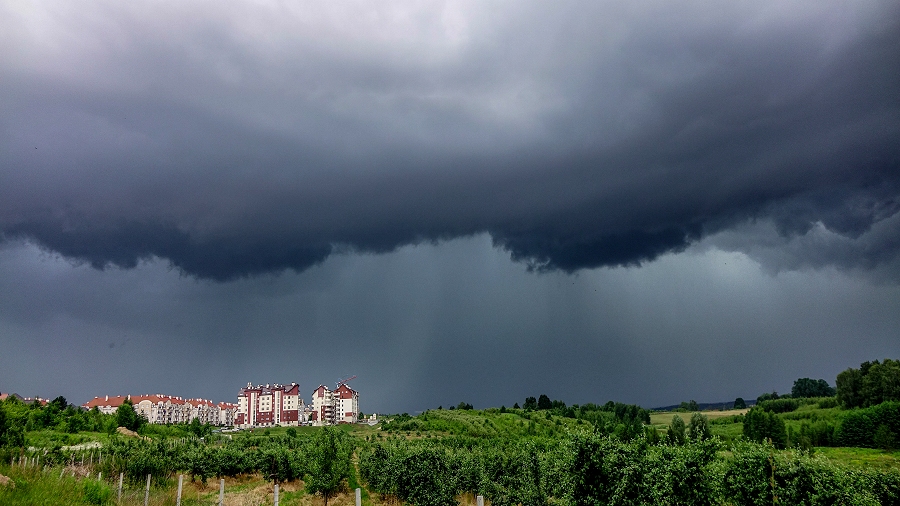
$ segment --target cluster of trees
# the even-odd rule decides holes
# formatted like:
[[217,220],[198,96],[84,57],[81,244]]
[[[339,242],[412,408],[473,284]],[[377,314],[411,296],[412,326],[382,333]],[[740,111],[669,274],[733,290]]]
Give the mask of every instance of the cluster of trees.
[[699,413],[695,412],[692,416],[689,425],[686,426],[682,417],[678,415],[674,415],[666,433],[666,442],[671,445],[680,446],[688,442],[695,442],[709,440],[712,436],[707,417]]
[[454,495],[465,493],[482,495],[495,506],[545,506],[551,504],[669,505],[746,504],[897,504],[900,499],[900,473],[873,470],[851,471],[831,465],[828,461],[801,453],[778,453],[772,445],[746,442],[735,445],[729,458],[719,455],[720,443],[715,439],[687,439],[681,445],[653,444],[643,437],[627,442],[593,433],[576,433],[562,440],[478,441],[449,438],[441,440],[391,441],[366,445],[359,451],[359,470],[371,491],[418,506],[454,506]]
[[558,400],[551,401],[547,395],[541,394],[537,399],[533,397],[527,397],[522,407],[525,411],[536,410],[548,410],[558,408],[565,409],[565,403]]
[[[181,440],[150,440],[117,438],[104,447],[104,459],[98,468],[104,475],[113,476],[123,473],[131,482],[140,483],[149,474],[161,483],[181,472],[190,475],[192,480],[206,481],[210,477],[233,477],[250,473],[261,473],[266,479],[277,483],[303,479],[308,493],[321,495],[326,501],[345,488],[351,471],[351,457],[354,445],[343,432],[333,428],[325,427],[311,435],[303,436],[298,435],[277,437],[243,437],[232,440],[204,441],[194,437]],[[58,448],[53,448],[44,457],[44,462],[51,465],[65,462],[68,456]]]
[[[0,450],[13,447],[20,447],[24,445],[24,429],[20,424],[16,424],[13,418],[7,415],[7,410],[5,406],[5,402],[0,402]],[[0,456],[5,459],[5,454]]]
[[111,415],[103,414],[97,409],[86,410],[68,403],[65,397],[60,396],[43,405],[39,402],[26,403],[12,396],[0,402],[0,448],[22,447],[26,445],[26,436],[28,432],[50,430],[60,433],[73,434],[80,432],[98,432],[110,434],[114,433],[117,427],[124,427],[142,434],[170,437],[181,437],[192,435],[202,438],[211,434],[213,426],[209,424],[201,424],[196,418],[189,424],[156,425],[148,424],[146,420],[135,412],[132,404],[127,400]]
[[675,410],[682,412],[691,412],[700,411],[699,404],[695,400],[691,400],[688,402],[681,402],[679,407]]
[[831,387],[828,382],[823,379],[814,380],[810,378],[800,378],[795,381],[791,391],[791,397],[798,398],[834,397],[836,392],[835,388]]
[[784,420],[775,413],[758,407],[754,407],[747,412],[743,419],[743,435],[747,440],[757,442],[769,441],[777,448],[782,449],[786,447],[788,443],[788,435]]
[[846,409],[873,406],[890,401],[900,401],[900,360],[886,359],[882,362],[863,362],[858,369],[850,368],[838,374],[836,382],[836,393],[838,402]]
[[845,414],[835,432],[834,438],[837,444],[844,446],[878,448],[889,450],[900,447],[900,402],[885,402],[871,407],[854,410]]
[[[560,400],[551,400],[546,394],[541,394],[538,398],[527,397],[522,408],[525,412],[536,411],[545,411],[557,416],[588,421],[596,425],[598,421],[602,424],[608,423],[609,418],[602,415],[603,413],[612,414],[616,422],[627,423],[637,421],[650,424],[650,411],[636,405],[610,401],[602,405],[590,403],[582,405],[575,404],[571,406]],[[518,403],[513,409],[519,409]]]
[[[764,393],[756,399],[757,406],[766,402],[784,399],[821,398],[835,397],[836,393],[836,389],[830,386],[826,380],[822,379],[815,380],[810,378],[798,378],[794,383],[790,394],[779,395],[776,391],[769,393]],[[737,398],[735,402],[735,409],[741,409],[746,408],[746,404],[743,398]],[[739,402],[742,407],[737,407]]]
[[65,398],[60,396],[43,405],[39,402],[26,403],[15,397],[11,396],[0,403],[0,410],[4,411],[6,418],[13,421],[17,427],[26,432],[49,429],[72,434],[82,431],[105,432],[115,429],[114,420],[96,410],[86,411],[77,406],[69,404]]

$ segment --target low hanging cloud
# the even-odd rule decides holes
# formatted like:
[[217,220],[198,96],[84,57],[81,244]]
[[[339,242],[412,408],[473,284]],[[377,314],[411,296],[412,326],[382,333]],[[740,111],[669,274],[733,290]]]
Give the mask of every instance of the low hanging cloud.
[[[746,5],[587,2],[553,6],[538,2],[515,5],[370,2],[350,9],[299,3],[294,6],[200,3],[162,7],[149,3],[98,2],[88,6],[36,1],[1,8],[0,35],[0,230],[4,241],[26,240],[93,267],[134,267],[141,259],[162,258],[188,275],[218,280],[308,268],[339,252],[388,252],[405,245],[489,233],[496,245],[533,269],[573,271],[604,266],[639,265],[712,236],[723,248],[745,251],[781,268],[838,266],[871,269],[898,259],[900,227],[900,10],[895,2],[791,4],[763,2]],[[757,223],[770,223],[775,234],[758,232]]]

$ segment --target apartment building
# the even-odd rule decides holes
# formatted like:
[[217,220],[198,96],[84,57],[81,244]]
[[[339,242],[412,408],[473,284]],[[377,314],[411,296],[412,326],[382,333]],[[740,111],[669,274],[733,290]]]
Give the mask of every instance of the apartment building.
[[234,416],[237,406],[233,404],[225,403],[215,404],[208,400],[200,399],[185,399],[181,397],[158,394],[131,396],[133,395],[96,397],[81,406],[87,409],[97,408],[104,414],[115,414],[116,410],[127,400],[131,402],[136,413],[144,418],[150,423],[156,424],[189,423],[198,418],[201,423],[208,423],[213,425],[230,426],[234,424]]
[[312,392],[312,411],[310,420],[314,426],[331,425],[342,423],[357,423],[359,419],[358,392],[349,387],[346,383],[339,383],[336,389],[332,391],[326,385],[321,385]]
[[273,384],[255,386],[249,383],[238,393],[238,399],[235,425],[244,428],[266,426],[292,426],[303,425],[307,420],[306,409],[302,398],[299,393],[299,386],[296,382],[289,385]]

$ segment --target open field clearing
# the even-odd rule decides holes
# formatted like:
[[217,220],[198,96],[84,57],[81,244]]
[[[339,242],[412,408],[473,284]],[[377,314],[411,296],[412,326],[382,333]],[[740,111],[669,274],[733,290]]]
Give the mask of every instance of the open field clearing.
[[[673,416],[677,415],[681,417],[685,423],[689,423],[692,412],[686,412],[667,411],[663,412],[652,412],[650,415],[650,424],[655,426],[658,425],[664,425],[668,426],[671,422]],[[714,411],[704,411],[700,413],[705,416],[711,421],[732,416],[743,415],[747,413],[750,409],[732,409],[734,410]]]

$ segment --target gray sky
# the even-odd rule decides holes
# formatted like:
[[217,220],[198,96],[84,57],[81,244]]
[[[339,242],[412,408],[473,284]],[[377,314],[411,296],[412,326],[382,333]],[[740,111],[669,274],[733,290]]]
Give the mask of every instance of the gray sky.
[[299,382],[306,391],[354,373],[363,411],[414,411],[466,401],[478,407],[509,405],[541,392],[570,403],[621,401],[651,406],[688,400],[717,401],[787,390],[798,376],[827,379],[864,360],[897,357],[900,338],[900,8],[895,2],[561,2],[190,2],[52,2],[0,2],[0,390],[85,401],[94,395],[157,392],[230,401],[245,382]]

